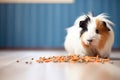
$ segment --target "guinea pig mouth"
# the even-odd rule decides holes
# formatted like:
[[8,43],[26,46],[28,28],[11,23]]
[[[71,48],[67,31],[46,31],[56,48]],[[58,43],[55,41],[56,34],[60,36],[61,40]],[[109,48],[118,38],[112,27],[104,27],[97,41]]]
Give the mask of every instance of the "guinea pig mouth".
[[92,46],[93,44],[93,40],[87,40],[87,45]]
[[84,47],[89,48],[91,46],[93,46],[94,48],[95,44],[94,40],[88,39],[84,40],[81,40],[82,43]]

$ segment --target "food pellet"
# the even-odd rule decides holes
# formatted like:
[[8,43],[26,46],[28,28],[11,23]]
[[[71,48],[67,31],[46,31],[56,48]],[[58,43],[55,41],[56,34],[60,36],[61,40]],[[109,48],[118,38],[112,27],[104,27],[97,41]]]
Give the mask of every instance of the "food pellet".
[[104,62],[105,61],[101,60],[101,63],[104,64]]
[[65,56],[54,56],[50,57],[52,56],[45,58],[47,57],[39,57],[38,61],[37,59],[36,62],[41,63],[47,63],[51,62],[60,63],[64,62],[73,63],[79,62],[80,63],[84,63],[95,62],[104,64],[104,62],[110,62],[110,60],[108,57],[107,59],[101,58],[98,56],[95,57],[87,56],[73,55],[69,55]]
[[27,64],[28,64],[28,62],[24,62]]
[[18,63],[19,63],[19,60],[15,61]]
[[31,58],[31,60],[34,60],[34,58]]

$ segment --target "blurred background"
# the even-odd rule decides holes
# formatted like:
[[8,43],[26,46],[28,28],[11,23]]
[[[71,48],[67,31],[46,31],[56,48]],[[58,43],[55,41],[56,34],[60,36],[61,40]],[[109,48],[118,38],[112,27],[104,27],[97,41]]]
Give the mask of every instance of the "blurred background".
[[115,40],[113,48],[116,49],[120,49],[120,21],[120,0],[73,0],[73,2],[67,3],[17,3],[4,3],[4,1],[2,3],[0,3],[0,49],[9,48],[53,48],[64,48],[64,42],[66,33],[65,29],[73,25],[73,24],[77,17],[78,17],[84,13],[87,13],[91,11],[95,13],[94,14],[95,16],[101,13],[107,13],[109,17],[110,15],[110,20],[114,22],[115,23],[115,27],[113,27],[115,34]]

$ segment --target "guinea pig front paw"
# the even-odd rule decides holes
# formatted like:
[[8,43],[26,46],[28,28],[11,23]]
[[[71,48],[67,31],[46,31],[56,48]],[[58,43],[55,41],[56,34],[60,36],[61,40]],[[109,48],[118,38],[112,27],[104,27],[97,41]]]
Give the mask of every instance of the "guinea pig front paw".
[[78,54],[81,56],[88,56],[86,54],[80,53],[82,54]]
[[110,57],[110,54],[105,53],[104,55],[100,55],[100,57],[106,59]]

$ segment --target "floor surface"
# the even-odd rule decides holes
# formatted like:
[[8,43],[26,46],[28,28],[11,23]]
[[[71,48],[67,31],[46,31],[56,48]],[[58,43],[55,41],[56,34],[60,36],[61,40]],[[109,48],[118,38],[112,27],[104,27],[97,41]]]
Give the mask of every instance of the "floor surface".
[[[28,50],[20,51],[11,51],[7,50],[9,51],[0,51],[0,80],[120,80],[120,52],[112,52],[111,54],[111,58],[113,62],[113,64],[107,63],[102,64],[100,63],[86,63],[88,64],[82,63],[46,63],[38,63],[34,60],[37,60],[40,56],[46,56],[44,57],[50,56],[63,55],[67,55],[65,51],[50,51],[52,50],[47,51],[43,50],[44,51],[31,51],[33,50],[27,51]],[[15,62],[18,60],[20,62]],[[33,57],[34,59],[33,61],[32,59]]]

